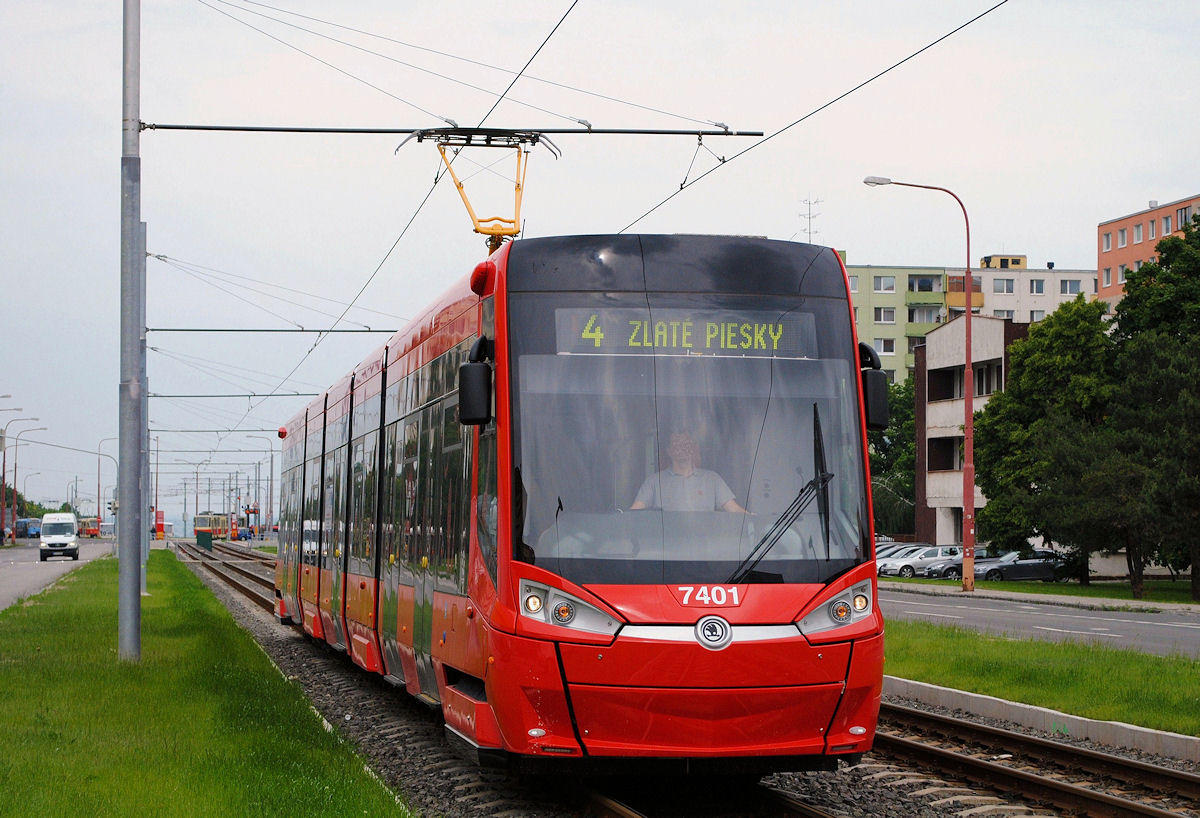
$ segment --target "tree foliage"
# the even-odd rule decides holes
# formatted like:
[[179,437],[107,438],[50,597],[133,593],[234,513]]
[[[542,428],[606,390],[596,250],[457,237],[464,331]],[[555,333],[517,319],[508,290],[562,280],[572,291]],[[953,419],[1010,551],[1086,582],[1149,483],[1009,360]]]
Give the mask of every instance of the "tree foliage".
[[889,386],[889,425],[886,430],[870,432],[868,436],[875,524],[877,532],[908,534],[915,532],[915,481],[916,459],[915,426],[915,386],[913,377]]
[[1103,418],[1113,391],[1113,343],[1106,331],[1104,303],[1085,301],[1082,295],[1031,327],[1029,336],[1010,347],[1011,367],[1004,390],[992,396],[984,410],[977,414],[975,426],[975,451],[977,482],[989,501],[976,517],[981,538],[1011,549],[1027,548],[1029,538],[1039,535],[1055,540],[1055,518],[1038,513],[1043,506],[1038,494],[1044,490],[1053,466],[1043,443],[1053,421],[1093,427]]
[[1169,236],[1157,244],[1158,261],[1127,272],[1124,298],[1117,307],[1115,326],[1105,327],[1101,302],[1072,301],[1032,328],[1027,339],[1012,346],[1008,384],[976,418],[977,476],[989,503],[978,516],[981,536],[1011,547],[1023,547],[1030,536],[1040,534],[1085,556],[1095,551],[1124,551],[1135,597],[1141,597],[1144,566],[1156,562],[1180,569],[1192,565],[1192,598],[1200,600],[1200,428],[1200,219],[1198,215],[1180,236]]

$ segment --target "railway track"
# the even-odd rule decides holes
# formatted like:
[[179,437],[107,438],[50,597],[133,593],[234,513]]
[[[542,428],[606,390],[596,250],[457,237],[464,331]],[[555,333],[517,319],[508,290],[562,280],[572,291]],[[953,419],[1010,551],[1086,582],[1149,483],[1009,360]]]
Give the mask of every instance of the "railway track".
[[939,775],[997,791],[1009,797],[1083,816],[1200,816],[1200,776],[1186,772],[1082,748],[1073,745],[905,707],[884,704],[872,755],[883,755],[935,770]]
[[225,545],[214,544],[212,552],[185,541],[176,541],[177,557],[200,565],[258,606],[269,612],[274,611],[274,583],[273,572],[265,569],[273,566],[274,558],[267,555]]
[[783,818],[839,818],[840,814],[808,803],[793,795],[768,786],[748,783],[721,784],[721,792],[692,792],[684,794],[673,792],[661,780],[642,786],[623,786],[589,791],[586,815],[590,818],[653,818],[703,815],[718,818],[722,816],[775,816]]
[[[1099,816],[1200,816],[1200,776],[1009,731],[895,705],[884,704],[874,748],[868,759],[893,761],[907,768],[919,768],[975,791],[990,790],[1009,804],[1022,803],[1056,814]],[[598,818],[674,818],[685,815],[724,816],[769,815],[829,818],[847,813],[810,804],[795,795],[764,784],[722,782],[697,792],[680,792],[661,783],[646,788],[615,786],[586,794],[586,815]],[[215,542],[212,553],[185,542],[176,542],[179,558],[196,564],[265,611],[273,611],[273,556]],[[356,675],[350,685],[361,684]]]

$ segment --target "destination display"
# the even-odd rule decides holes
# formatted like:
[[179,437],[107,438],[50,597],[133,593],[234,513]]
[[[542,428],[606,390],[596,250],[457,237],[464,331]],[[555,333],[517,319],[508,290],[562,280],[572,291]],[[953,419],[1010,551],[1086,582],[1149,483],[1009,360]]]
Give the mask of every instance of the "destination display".
[[814,317],[809,313],[794,311],[783,313],[767,311],[712,309],[562,308],[555,311],[557,353],[562,354],[636,354],[740,356],[797,358],[817,357]]

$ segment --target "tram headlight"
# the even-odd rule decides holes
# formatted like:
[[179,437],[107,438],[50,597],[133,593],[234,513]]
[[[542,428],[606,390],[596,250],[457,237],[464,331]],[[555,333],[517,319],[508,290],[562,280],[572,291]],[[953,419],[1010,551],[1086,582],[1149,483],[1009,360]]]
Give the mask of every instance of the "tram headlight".
[[554,621],[560,624],[568,624],[575,618],[576,610],[574,605],[570,602],[566,600],[558,600],[555,605],[552,613]]
[[856,623],[870,616],[873,611],[873,602],[870,582],[863,582],[839,594],[832,599],[804,616],[799,624],[802,632],[806,634],[813,634]]
[[526,613],[532,615],[542,618],[540,615],[544,607],[544,594],[541,588],[537,589],[526,587],[524,590],[525,595],[523,604]]
[[524,617],[543,623],[571,629],[609,635],[615,634],[621,625],[619,621],[596,607],[558,589],[538,582],[525,581],[520,584],[521,613]]

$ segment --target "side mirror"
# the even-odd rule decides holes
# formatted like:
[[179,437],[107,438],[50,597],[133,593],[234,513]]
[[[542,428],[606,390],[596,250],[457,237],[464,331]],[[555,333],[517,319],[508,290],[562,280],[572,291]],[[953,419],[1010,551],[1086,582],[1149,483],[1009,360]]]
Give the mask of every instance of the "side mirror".
[[877,352],[868,344],[859,342],[859,352],[866,427],[870,430],[883,430],[887,428],[890,416],[888,402],[888,383],[886,375],[881,369],[881,363]]
[[484,359],[492,356],[492,343],[485,337],[481,337],[472,348],[468,361],[459,367],[459,400],[458,407],[460,424],[482,426],[491,422],[492,384],[492,368]]

